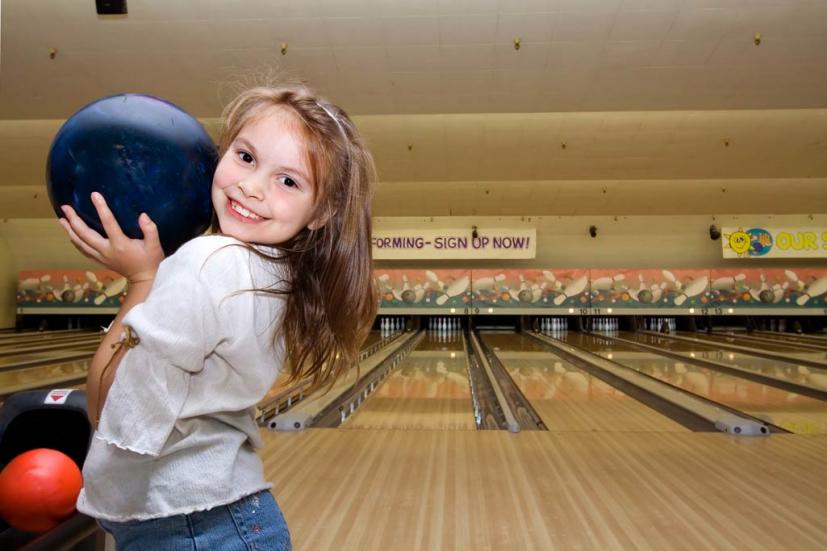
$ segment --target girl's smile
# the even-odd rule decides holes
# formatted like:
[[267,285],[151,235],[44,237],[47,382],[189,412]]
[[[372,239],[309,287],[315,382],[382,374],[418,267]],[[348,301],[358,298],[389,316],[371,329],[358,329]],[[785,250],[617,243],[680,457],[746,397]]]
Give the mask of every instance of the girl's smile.
[[239,203],[231,199],[227,204],[227,208],[231,216],[233,216],[246,223],[255,223],[265,219],[249,210]]

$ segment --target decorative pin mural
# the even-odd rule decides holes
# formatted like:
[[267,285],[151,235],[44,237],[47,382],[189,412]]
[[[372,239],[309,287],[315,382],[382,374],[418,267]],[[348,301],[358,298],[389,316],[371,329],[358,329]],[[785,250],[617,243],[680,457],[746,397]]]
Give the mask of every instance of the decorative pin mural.
[[17,295],[17,308],[73,308],[118,307],[122,304],[127,286],[127,279],[113,271],[105,270],[84,271],[80,270],[41,270],[37,271],[20,271]]
[[702,307],[708,302],[709,270],[669,269],[628,269],[610,270],[590,270],[590,302],[592,308],[679,308]]
[[397,269],[395,270],[375,270],[374,272],[380,296],[379,308],[446,308],[457,307],[464,308],[470,303],[471,270],[431,270]]

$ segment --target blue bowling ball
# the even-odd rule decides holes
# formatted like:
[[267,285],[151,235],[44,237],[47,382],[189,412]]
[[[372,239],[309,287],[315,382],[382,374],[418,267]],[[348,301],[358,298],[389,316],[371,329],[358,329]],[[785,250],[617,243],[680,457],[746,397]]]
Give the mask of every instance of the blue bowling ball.
[[162,99],[138,94],[121,94],[100,99],[82,108],[65,122],[52,143],[47,162],[47,186],[50,200],[57,215],[62,218],[61,205],[71,205],[86,224],[105,235],[90,196],[95,190],[102,194],[125,234],[133,238],[143,238],[137,219],[141,212],[146,212],[158,226],[162,246],[168,256],[182,244],[208,229],[212,216],[211,185],[218,158],[216,146],[198,121],[178,107]]

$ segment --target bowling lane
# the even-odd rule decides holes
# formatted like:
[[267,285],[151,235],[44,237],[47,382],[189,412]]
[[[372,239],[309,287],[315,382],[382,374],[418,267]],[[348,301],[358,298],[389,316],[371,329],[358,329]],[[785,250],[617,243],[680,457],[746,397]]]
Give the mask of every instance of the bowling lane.
[[506,370],[535,409],[550,431],[611,431],[690,432],[686,428],[564,360],[534,339],[520,334],[492,334],[482,333],[483,339],[497,355]]
[[97,335],[95,336],[82,338],[69,341],[53,343],[54,342],[46,342],[35,344],[18,344],[14,345],[0,346],[0,358],[4,359],[10,357],[14,357],[30,353],[37,354],[44,352],[53,351],[65,352],[67,351],[90,350],[94,351],[99,345],[102,337]]
[[762,375],[823,389],[827,389],[827,370],[799,365],[792,361],[786,362],[728,350],[715,349],[713,342],[703,344],[686,341],[674,340],[652,334],[634,333],[621,333],[619,337],[657,347],[684,356],[688,359],[693,358],[713,361],[737,368],[744,369]]
[[[299,383],[288,384],[289,375],[286,364],[284,369],[278,376],[276,381],[261,401],[262,404],[267,403],[274,398],[289,388],[295,387]],[[367,336],[365,341],[361,347],[361,350],[364,351],[373,345],[383,340],[388,339],[379,331],[371,331]]]
[[11,329],[0,335],[0,343],[4,343],[21,340],[26,341],[34,341],[66,336],[75,336],[89,333],[90,331],[86,329],[59,330],[53,331],[23,331],[19,332]]
[[784,343],[804,344],[812,346],[817,346],[821,348],[827,348],[827,335],[782,333],[769,331],[755,331],[753,335],[763,338]]
[[55,386],[67,381],[71,381],[86,377],[87,370],[91,359],[91,355],[87,358],[73,361],[57,362],[41,366],[0,372],[0,393],[9,394],[29,389],[29,388],[50,385]]
[[777,342],[773,343],[745,338],[735,335],[712,334],[685,332],[677,332],[678,336],[694,338],[703,341],[708,342],[713,346],[717,343],[721,343],[753,348],[757,351],[765,351],[783,355],[792,359],[799,359],[816,362],[821,362],[827,364],[827,351],[805,350],[798,348],[792,343]]
[[466,364],[466,355],[461,333],[444,334],[429,332],[421,342],[348,419],[340,428],[349,430],[366,429],[424,429],[447,430],[476,430]]
[[364,350],[383,339],[381,332],[377,331],[371,331],[368,335],[366,339],[361,348]]
[[755,333],[762,335],[777,336],[783,338],[808,340],[827,344],[827,327],[819,331],[807,333],[800,333],[772,330],[756,330]]
[[6,348],[10,346],[19,345],[23,346],[64,342],[92,337],[96,336],[100,337],[100,331],[81,330],[75,330],[71,331],[64,331],[57,333],[17,333],[0,339],[0,348]]
[[[692,393],[746,413],[795,433],[818,434],[827,433],[827,402],[825,402],[731,375],[637,349],[630,345],[617,341],[610,341],[599,336],[576,333],[570,333],[562,339],[570,345],[587,349],[601,356]],[[620,333],[620,337],[632,340],[633,333]],[[638,333],[637,337],[649,337]]]
[[92,357],[97,346],[84,349],[76,349],[68,351],[64,350],[51,350],[34,353],[24,353],[0,357],[0,371],[5,371],[14,369],[22,363],[41,362],[54,363],[60,361],[66,361],[79,359],[83,357]]

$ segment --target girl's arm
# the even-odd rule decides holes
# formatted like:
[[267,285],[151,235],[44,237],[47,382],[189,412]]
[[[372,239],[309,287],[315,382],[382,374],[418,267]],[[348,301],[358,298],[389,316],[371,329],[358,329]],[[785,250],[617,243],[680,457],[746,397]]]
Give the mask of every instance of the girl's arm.
[[128,347],[120,345],[124,332],[122,320],[132,307],[143,302],[147,297],[151,288],[153,278],[129,283],[127,294],[123,303],[117,315],[98,348],[92,360],[88,369],[86,385],[87,412],[91,425],[96,429],[100,414],[121,359]]
[[99,416],[122,356],[125,352],[125,346],[118,346],[124,332],[121,321],[131,308],[143,302],[148,296],[158,266],[164,257],[156,226],[145,213],[140,215],[139,224],[145,239],[131,239],[125,236],[100,193],[92,193],[92,200],[108,238],[105,238],[85,224],[70,206],[62,206],[65,217],[59,220],[62,227],[66,230],[73,245],[84,255],[127,278],[129,284],[126,298],[109,330],[95,354],[89,368],[87,378],[87,408],[90,422],[96,429]]

